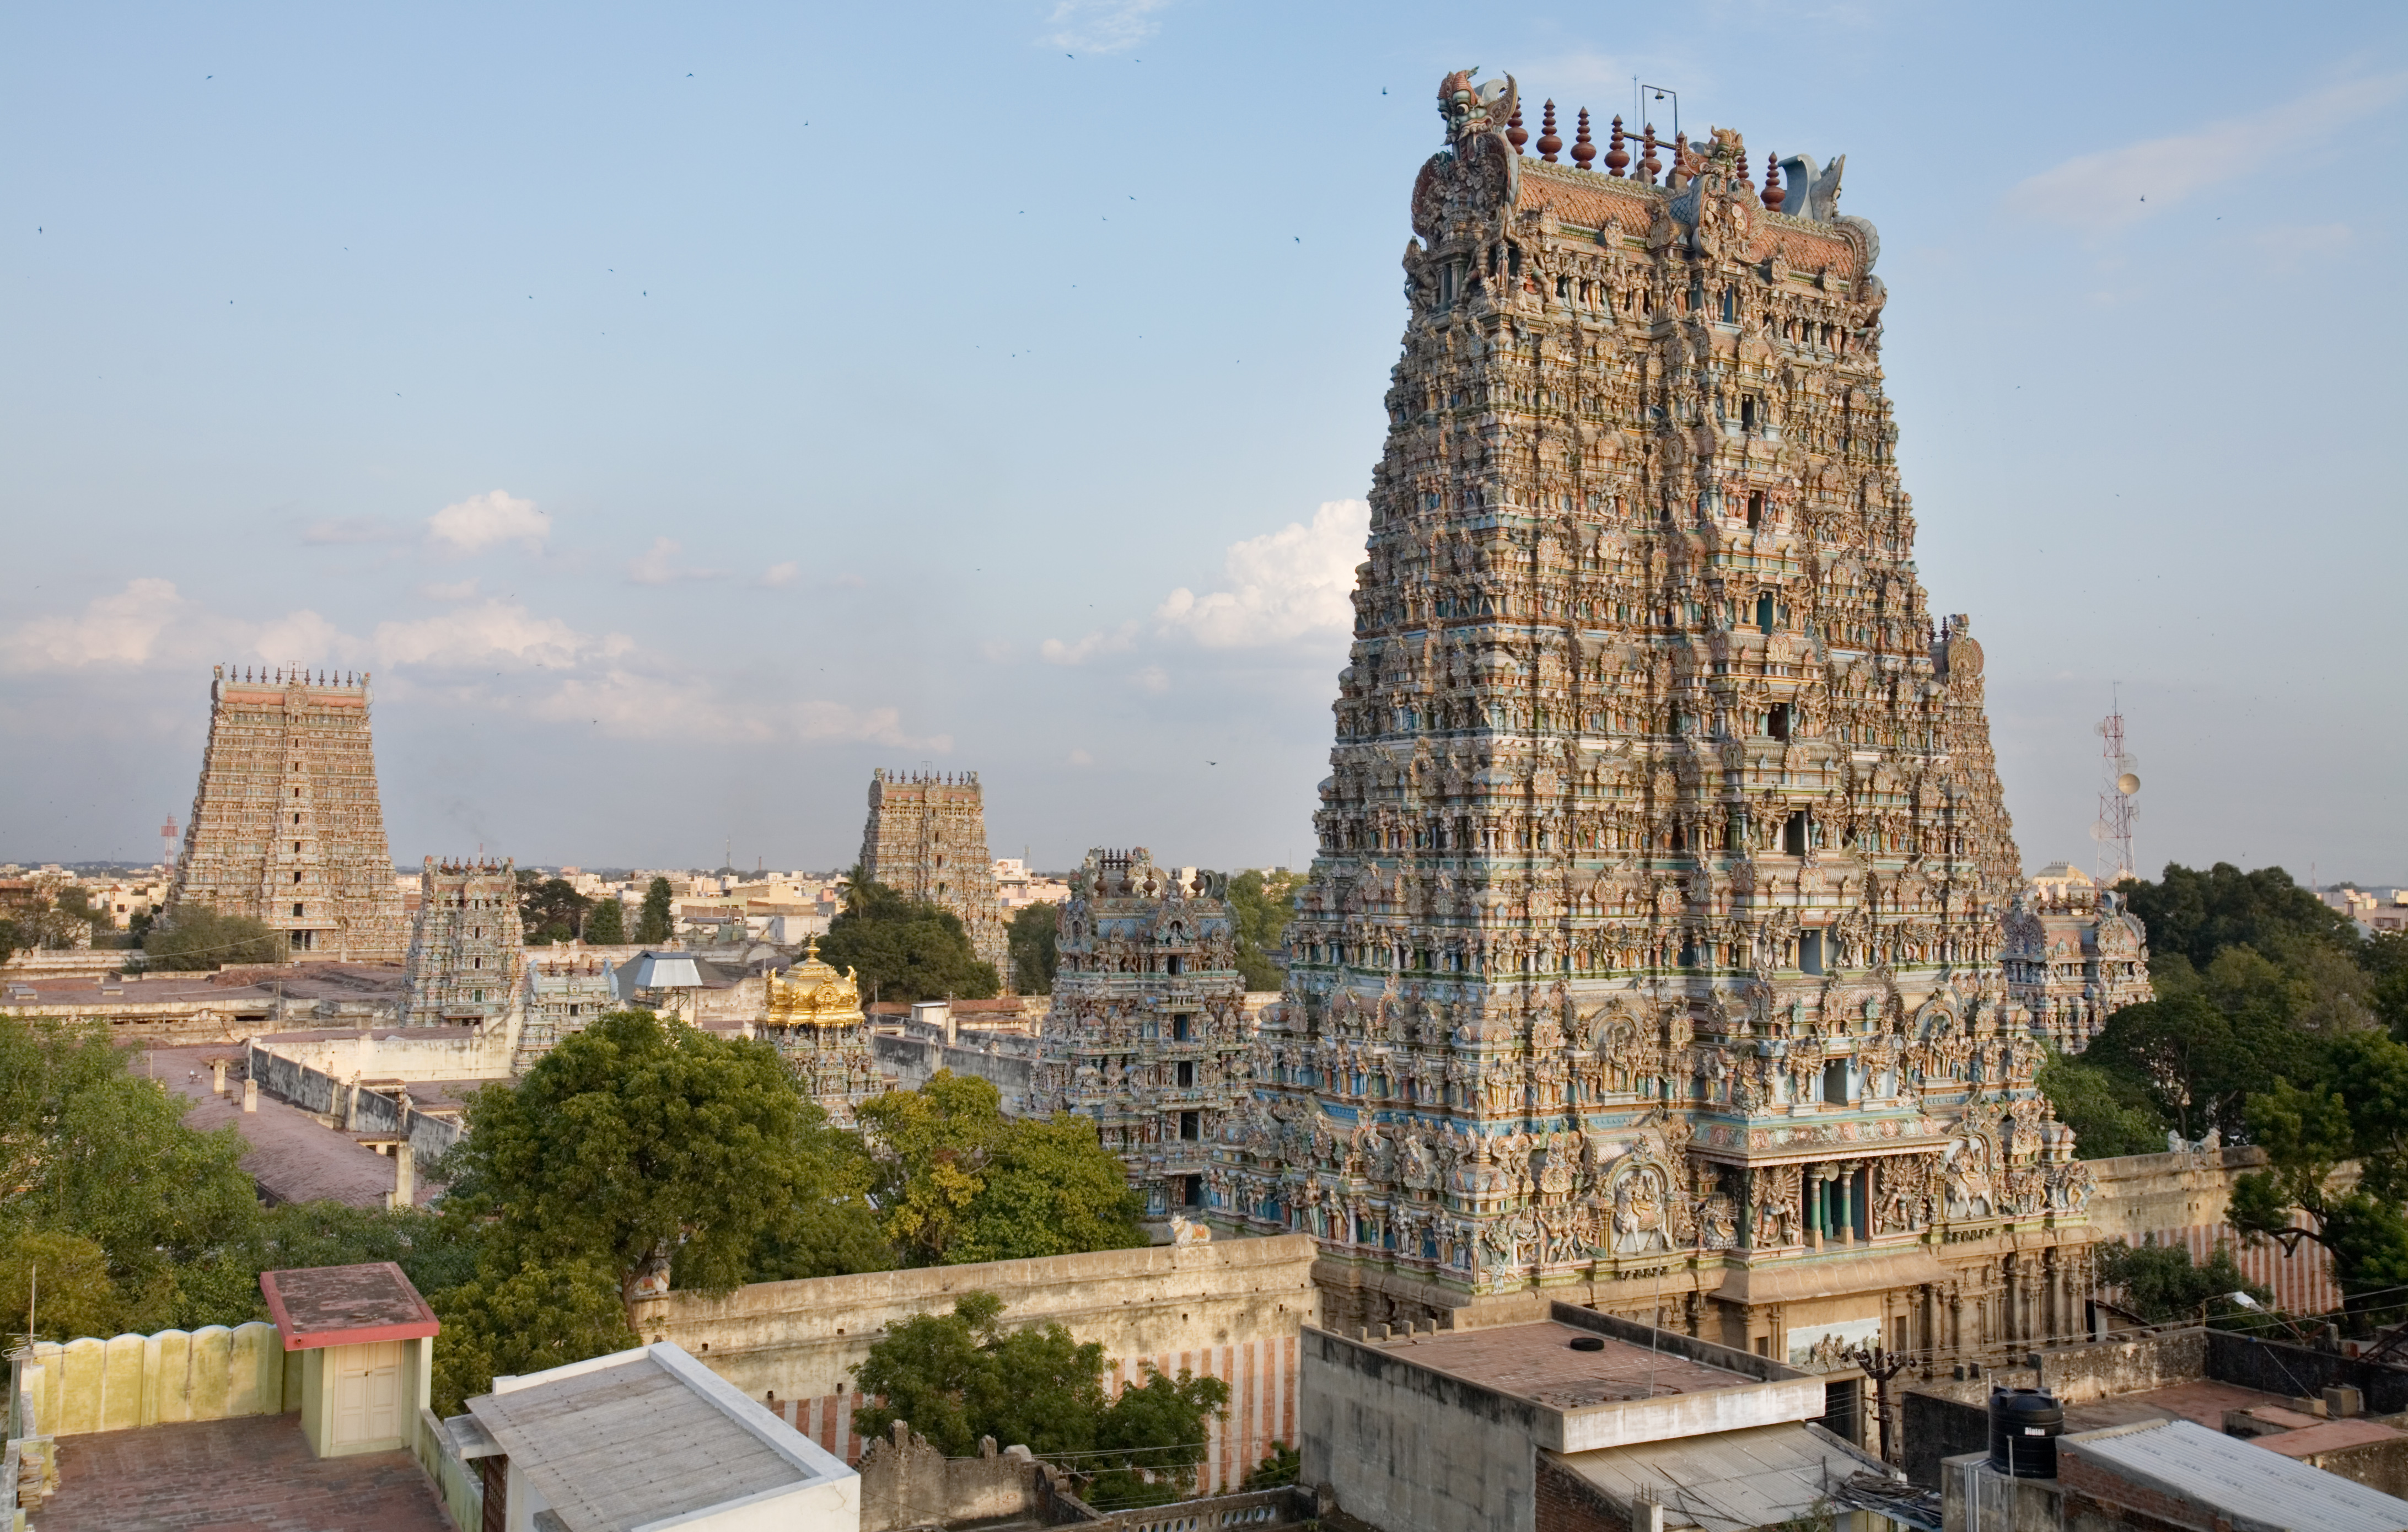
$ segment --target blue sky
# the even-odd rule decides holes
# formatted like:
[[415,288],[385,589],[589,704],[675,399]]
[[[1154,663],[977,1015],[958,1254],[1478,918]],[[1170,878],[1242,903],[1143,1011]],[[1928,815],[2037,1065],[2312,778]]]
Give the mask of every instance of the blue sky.
[[1398,266],[1413,171],[1440,140],[1432,93],[1446,69],[1512,70],[1529,100],[1627,111],[1633,76],[1679,90],[1683,126],[1736,125],[1753,150],[1848,155],[1845,207],[1882,229],[1888,378],[1934,609],[1971,613],[1987,651],[1993,728],[2026,865],[2090,856],[2099,718],[2118,682],[2143,778],[2140,855],[2408,881],[2408,699],[2396,591],[2408,550],[2398,466],[2401,208],[2408,170],[2408,11],[2380,6],[1594,7],[1000,2],[963,7],[15,7],[0,18],[0,859],[150,857],[161,816],[189,809],[214,660],[373,669],[385,809],[397,858],[485,849],[541,863],[836,866],[854,854],[871,766],[981,771],[995,850],[1063,866],[1095,844],[1147,843],[1171,860],[1239,866],[1306,856],[1368,482],[1404,315]]

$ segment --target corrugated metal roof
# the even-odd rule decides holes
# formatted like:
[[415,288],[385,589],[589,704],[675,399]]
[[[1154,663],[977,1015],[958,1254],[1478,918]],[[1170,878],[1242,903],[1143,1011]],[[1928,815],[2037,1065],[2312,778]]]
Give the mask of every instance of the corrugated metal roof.
[[1773,1525],[1832,1503],[1853,1476],[1869,1469],[1885,1471],[1877,1462],[1800,1422],[1564,1454],[1561,1461],[1627,1506],[1642,1487],[1652,1488],[1664,1506],[1666,1528],[1695,1527],[1713,1532]]
[[2186,1420],[2061,1438],[2058,1451],[2105,1465],[2118,1475],[2212,1509],[2244,1532],[2408,1532],[2408,1502]]

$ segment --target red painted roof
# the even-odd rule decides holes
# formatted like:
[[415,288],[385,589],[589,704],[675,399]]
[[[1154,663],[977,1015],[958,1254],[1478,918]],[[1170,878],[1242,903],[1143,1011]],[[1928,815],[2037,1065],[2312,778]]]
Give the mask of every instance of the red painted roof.
[[260,1285],[287,1351],[436,1336],[440,1323],[396,1264],[384,1262],[351,1266],[289,1269],[261,1273]]

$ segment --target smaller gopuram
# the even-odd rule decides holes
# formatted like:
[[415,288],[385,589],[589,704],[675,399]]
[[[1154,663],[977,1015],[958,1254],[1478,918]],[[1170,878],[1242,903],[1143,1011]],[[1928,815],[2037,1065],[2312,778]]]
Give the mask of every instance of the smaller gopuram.
[[516,1025],[523,1010],[525,958],[513,860],[439,861],[428,855],[422,866],[420,899],[406,958],[402,1017],[404,1025]]
[[874,770],[859,864],[861,878],[884,885],[911,899],[934,904],[961,919],[977,958],[995,966],[1007,983],[1012,973],[1008,940],[987,848],[982,788],[976,772],[896,773]]
[[1153,1219],[1203,1209],[1214,1139],[1223,1123],[1248,1103],[1246,1052],[1252,1033],[1243,1004],[1244,983],[1235,966],[1235,920],[1225,874],[1204,871],[1184,883],[1140,849],[1090,852],[1061,912],[1058,941],[1060,961],[1042,1036],[1034,1102],[1039,1112],[1071,1111],[1094,1118],[1105,1146],[1123,1157]]
[[853,972],[841,972],[819,958],[814,938],[803,958],[781,974],[766,977],[766,1003],[761,1027],[793,1068],[805,1094],[819,1103],[838,1125],[853,1126],[855,1104],[893,1087],[893,1082],[877,1067],[869,1051],[869,1028]]
[[2029,1012],[2032,1031],[2066,1053],[2081,1053],[2116,1009],[2153,999],[2144,926],[2126,907],[2123,896],[2076,875],[2069,880],[2036,879],[2014,897],[2005,917],[2000,962],[2007,994]]

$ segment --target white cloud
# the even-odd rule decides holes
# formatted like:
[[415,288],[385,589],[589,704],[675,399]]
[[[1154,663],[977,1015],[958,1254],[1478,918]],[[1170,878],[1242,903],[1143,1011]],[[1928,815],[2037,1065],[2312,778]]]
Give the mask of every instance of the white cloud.
[[1230,589],[1197,595],[1183,587],[1173,591],[1153,615],[1163,632],[1182,634],[1207,648],[1232,648],[1284,642],[1318,630],[1350,628],[1354,616],[1351,598],[1369,528],[1369,505],[1356,499],[1323,503],[1310,526],[1297,523],[1231,546],[1224,564]]
[[1166,671],[1159,666],[1148,666],[1136,672],[1132,679],[1140,690],[1152,694],[1162,694],[1169,689],[1169,680]]
[[1153,36],[1159,28],[1158,13],[1168,8],[1170,0],[1059,0],[1049,19],[1054,29],[1046,39],[1065,50],[1106,54],[1126,50]]
[[1096,631],[1069,643],[1054,638],[1044,639],[1039,648],[1040,656],[1049,663],[1067,666],[1080,665],[1098,654],[1123,652],[1133,647],[1137,627],[1135,623],[1126,623],[1111,632]]
[[560,619],[537,617],[524,607],[492,597],[480,604],[413,622],[384,622],[375,631],[369,646],[381,665],[405,666],[460,667],[489,665],[497,661],[557,667],[622,655],[633,649],[633,641],[619,634],[599,637],[576,631]]
[[138,578],[129,581],[122,591],[91,600],[79,615],[31,617],[0,639],[0,653],[11,670],[67,670],[95,664],[141,665],[150,659],[163,634],[190,608],[172,581],[155,578]]
[[639,584],[661,585],[688,580],[704,580],[723,578],[724,571],[695,567],[682,568],[677,566],[676,560],[682,548],[677,541],[664,537],[656,538],[651,549],[628,564],[627,574],[630,580]]
[[273,666],[304,666],[358,657],[359,643],[337,629],[334,623],[314,611],[303,609],[260,625],[251,641],[251,651]]
[[2229,181],[2263,166],[2282,155],[2293,155],[2340,129],[2393,103],[2408,91],[2408,72],[2334,84],[2276,107],[2228,119],[2193,131],[2074,157],[2018,183],[2005,194],[2009,210],[2027,218],[2089,228],[2118,228],[2170,209],[2200,189]]
[[431,599],[448,602],[455,602],[473,598],[478,592],[479,580],[473,577],[464,580],[447,583],[439,582],[425,584],[421,587],[421,594]]
[[1077,766],[1087,766],[1093,764],[1094,757],[1084,749],[1073,749],[1067,757],[1068,764]]
[[460,552],[474,552],[504,541],[520,540],[531,550],[539,547],[549,533],[552,518],[528,500],[514,497],[498,489],[444,507],[427,522],[431,539]]
[[786,561],[769,566],[760,578],[759,582],[762,586],[769,588],[781,588],[794,584],[798,575],[798,564],[793,561]]

